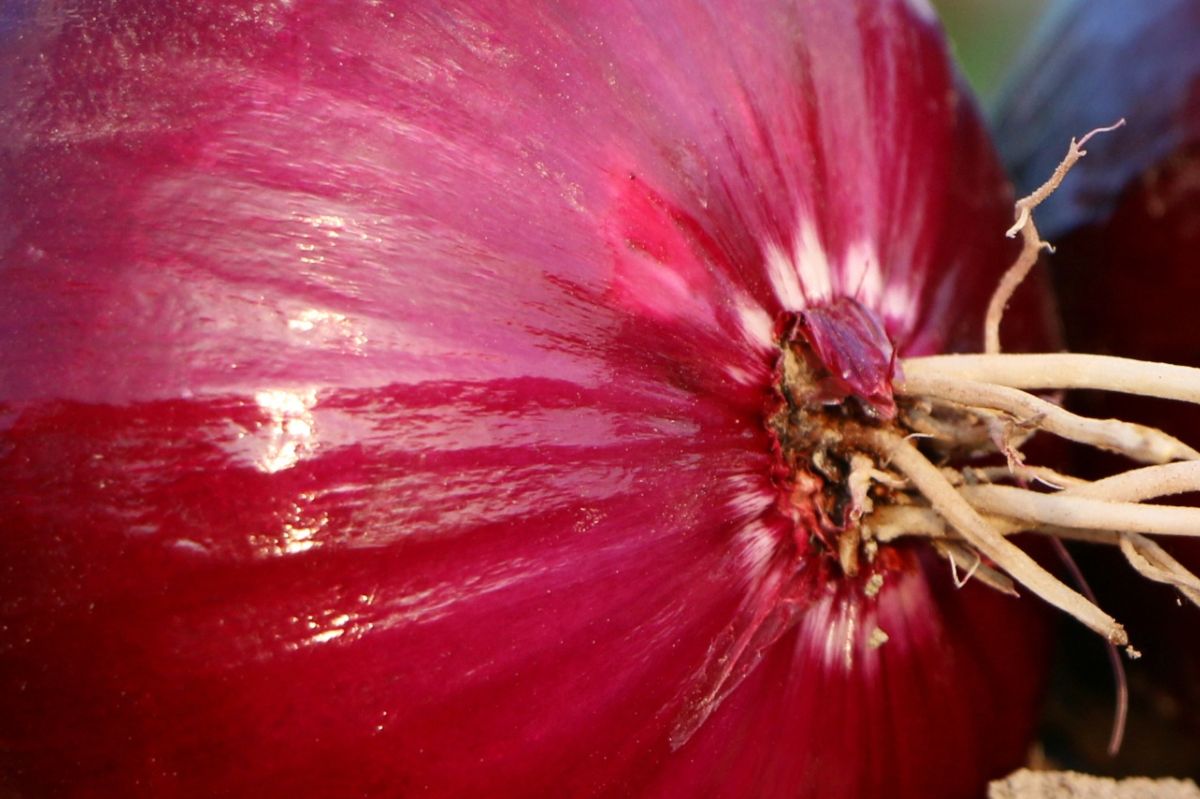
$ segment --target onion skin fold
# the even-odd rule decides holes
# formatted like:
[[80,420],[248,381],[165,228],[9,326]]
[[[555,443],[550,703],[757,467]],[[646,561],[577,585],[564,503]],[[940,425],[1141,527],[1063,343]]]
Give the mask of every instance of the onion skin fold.
[[[794,501],[764,417],[777,401],[778,335],[798,313],[848,297],[873,313],[901,356],[977,348],[986,298],[1014,253],[1004,238],[1012,197],[975,110],[949,65],[942,35],[922,2],[330,2],[142,2],[19,3],[0,14],[0,631],[0,777],[17,797],[601,797],[966,797],[1023,761],[1036,714],[1047,638],[1040,607],[972,585],[956,591],[947,565],[919,547],[884,547],[870,572],[843,579]],[[1052,343],[1048,290],[1032,282],[1014,303],[1006,345]]]
[[[1200,288],[1196,254],[1200,247],[1200,48],[1200,1],[1186,0],[1140,3],[1104,0],[1093,3],[1056,3],[1028,55],[1040,68],[1015,73],[996,115],[997,141],[1019,187],[1034,186],[1059,140],[1123,116],[1129,124],[1088,144],[1088,153],[1059,191],[1046,202],[1039,222],[1057,250],[1049,265],[1062,308],[1066,341],[1071,350],[1200,367],[1200,330],[1195,323],[1195,297]],[[1169,588],[1145,585],[1120,558],[1080,548],[1078,554],[1103,604],[1134,630],[1145,657],[1130,666],[1133,714],[1124,753],[1115,761],[1101,753],[1102,743],[1084,736],[1077,752],[1080,767],[1200,778],[1200,653],[1195,634],[1200,612]],[[1195,411],[1180,404],[1088,391],[1070,398],[1072,407],[1087,415],[1153,424],[1187,442],[1200,440]],[[1090,454],[1077,460],[1076,473],[1090,477],[1105,476],[1120,465],[1115,458]],[[1190,570],[1200,569],[1200,548],[1194,540],[1163,541],[1163,545]]]

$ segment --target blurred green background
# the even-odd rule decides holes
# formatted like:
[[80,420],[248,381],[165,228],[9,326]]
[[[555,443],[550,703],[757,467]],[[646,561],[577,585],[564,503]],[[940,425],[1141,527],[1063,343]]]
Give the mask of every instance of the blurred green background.
[[957,57],[971,83],[987,109],[1002,83],[1006,69],[1018,54],[1022,43],[1035,24],[1039,16],[1049,4],[1048,0],[932,0],[941,16],[954,48]]

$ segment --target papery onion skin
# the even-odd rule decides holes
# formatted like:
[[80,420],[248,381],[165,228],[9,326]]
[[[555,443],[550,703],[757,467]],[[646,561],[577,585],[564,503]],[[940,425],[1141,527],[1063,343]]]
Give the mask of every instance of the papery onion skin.
[[[0,34],[0,630],[0,771],[18,796],[493,796],[964,797],[1023,759],[1036,708],[1045,635],[1037,608],[973,585],[955,591],[944,563],[913,549],[884,549],[875,568],[885,580],[876,600],[793,527],[764,416],[775,398],[776,327],[807,304],[850,295],[879,316],[902,355],[978,347],[982,306],[1013,251],[1001,242],[1012,200],[971,102],[961,94],[931,12],[921,2],[277,2],[113,2],[8,6]],[[1014,308],[1011,344],[1048,340],[1045,287],[1032,286]]]
[[[1023,62],[1032,66],[1015,74],[996,113],[997,141],[1020,189],[1038,184],[1060,141],[1125,116],[1128,125],[1089,143],[1088,152],[1059,191],[1046,202],[1038,223],[1057,249],[1049,265],[1061,302],[1067,346],[1076,351],[1106,353],[1152,361],[1200,366],[1200,327],[1196,323],[1195,297],[1200,293],[1200,54],[1200,1],[1184,0],[1143,3],[1102,0],[1057,3]],[[1082,550],[1078,553],[1104,606],[1129,624],[1145,657],[1130,666],[1133,715],[1124,753],[1115,761],[1103,754],[1101,736],[1076,742],[1081,767],[1200,778],[1200,651],[1195,637],[1200,611],[1165,586],[1146,585],[1119,556]],[[1190,443],[1200,439],[1195,411],[1179,404],[1106,394],[1083,394],[1070,400],[1080,412],[1153,424]],[[1080,458],[1076,471],[1091,478],[1116,470],[1116,459],[1091,454]],[[1162,543],[1193,571],[1200,569],[1200,547],[1190,539]]]

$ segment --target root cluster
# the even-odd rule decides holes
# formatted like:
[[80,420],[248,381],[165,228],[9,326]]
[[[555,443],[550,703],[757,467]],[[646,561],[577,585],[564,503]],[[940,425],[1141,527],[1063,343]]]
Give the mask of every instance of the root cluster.
[[[1037,232],[1032,211],[1057,188],[1073,164],[1086,153],[1082,147],[1091,136],[1118,127],[1123,121],[1074,141],[1053,176],[1041,188],[1016,203],[1016,220],[1008,235],[1023,237],[1023,249],[994,292],[985,321],[983,354],[907,358],[900,363],[902,376],[894,385],[899,413],[895,425],[857,428],[844,442],[860,460],[860,479],[888,488],[856,491],[867,499],[855,537],[873,546],[904,537],[926,537],[948,561],[959,586],[974,578],[1004,592],[1028,591],[1079,620],[1108,641],[1118,680],[1118,717],[1110,749],[1119,746],[1125,698],[1123,673],[1115,647],[1122,646],[1130,657],[1139,657],[1122,625],[1099,607],[1081,577],[1077,590],[1057,578],[1007,538],[1026,531],[1062,539],[1116,546],[1137,574],[1175,588],[1183,598],[1200,606],[1200,580],[1151,538],[1159,536],[1200,536],[1200,508],[1146,502],[1200,490],[1200,451],[1159,430],[1115,419],[1090,418],[1071,413],[1055,401],[1063,390],[1084,389],[1120,392],[1200,404],[1200,369],[1075,353],[1009,354],[1001,352],[999,327],[1007,302],[1048,245]],[[1118,475],[1092,482],[1027,463],[1020,447],[1037,431],[1127,457],[1135,466]],[[981,453],[1004,455],[1007,465],[983,467],[958,465]]]

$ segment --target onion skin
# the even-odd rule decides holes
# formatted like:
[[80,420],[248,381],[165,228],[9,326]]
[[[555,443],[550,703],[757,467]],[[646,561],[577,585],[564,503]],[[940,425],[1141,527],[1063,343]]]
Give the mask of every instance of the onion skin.
[[[17,797],[467,796],[966,797],[1023,760],[1036,712],[1046,635],[1037,608],[972,585],[955,591],[946,565],[914,549],[884,549],[874,569],[885,579],[878,597],[836,571],[795,520],[763,419],[775,396],[776,328],[804,307],[851,295],[878,316],[901,355],[976,348],[983,306],[1013,251],[1001,242],[1012,199],[972,105],[959,91],[940,33],[920,2],[754,3],[182,2],[23,3],[3,12],[0,39],[0,475],[0,771]],[[1045,287],[1033,285],[1013,311],[1027,344],[1050,339]],[[881,648],[868,644],[876,625],[891,637]]]
[[[1088,144],[1088,153],[1058,192],[1047,201],[1039,223],[1057,248],[1050,265],[1062,308],[1067,345],[1074,350],[1200,367],[1200,330],[1195,323],[1195,297],[1200,288],[1196,254],[1200,249],[1200,48],[1200,1],[1187,0],[1141,3],[1109,1],[1057,4],[1027,57],[1039,67],[1015,75],[996,116],[997,139],[1019,187],[1033,187],[1062,140],[1123,116],[1129,124]],[[1080,767],[1200,778],[1200,649],[1195,644],[1200,611],[1186,602],[1177,604],[1175,590],[1146,584],[1109,553],[1079,552],[1103,605],[1128,623],[1145,658],[1130,666],[1133,714],[1125,750],[1117,761],[1100,754],[1102,741],[1089,750],[1086,736],[1080,746]],[[1070,400],[1080,412],[1153,424],[1192,444],[1200,438],[1194,409],[1172,403],[1106,394],[1087,394]],[[1163,544],[1191,570],[1200,569],[1200,548],[1194,540],[1173,540]],[[1090,455],[1077,463],[1076,472],[1095,478],[1113,471],[1117,459]]]

